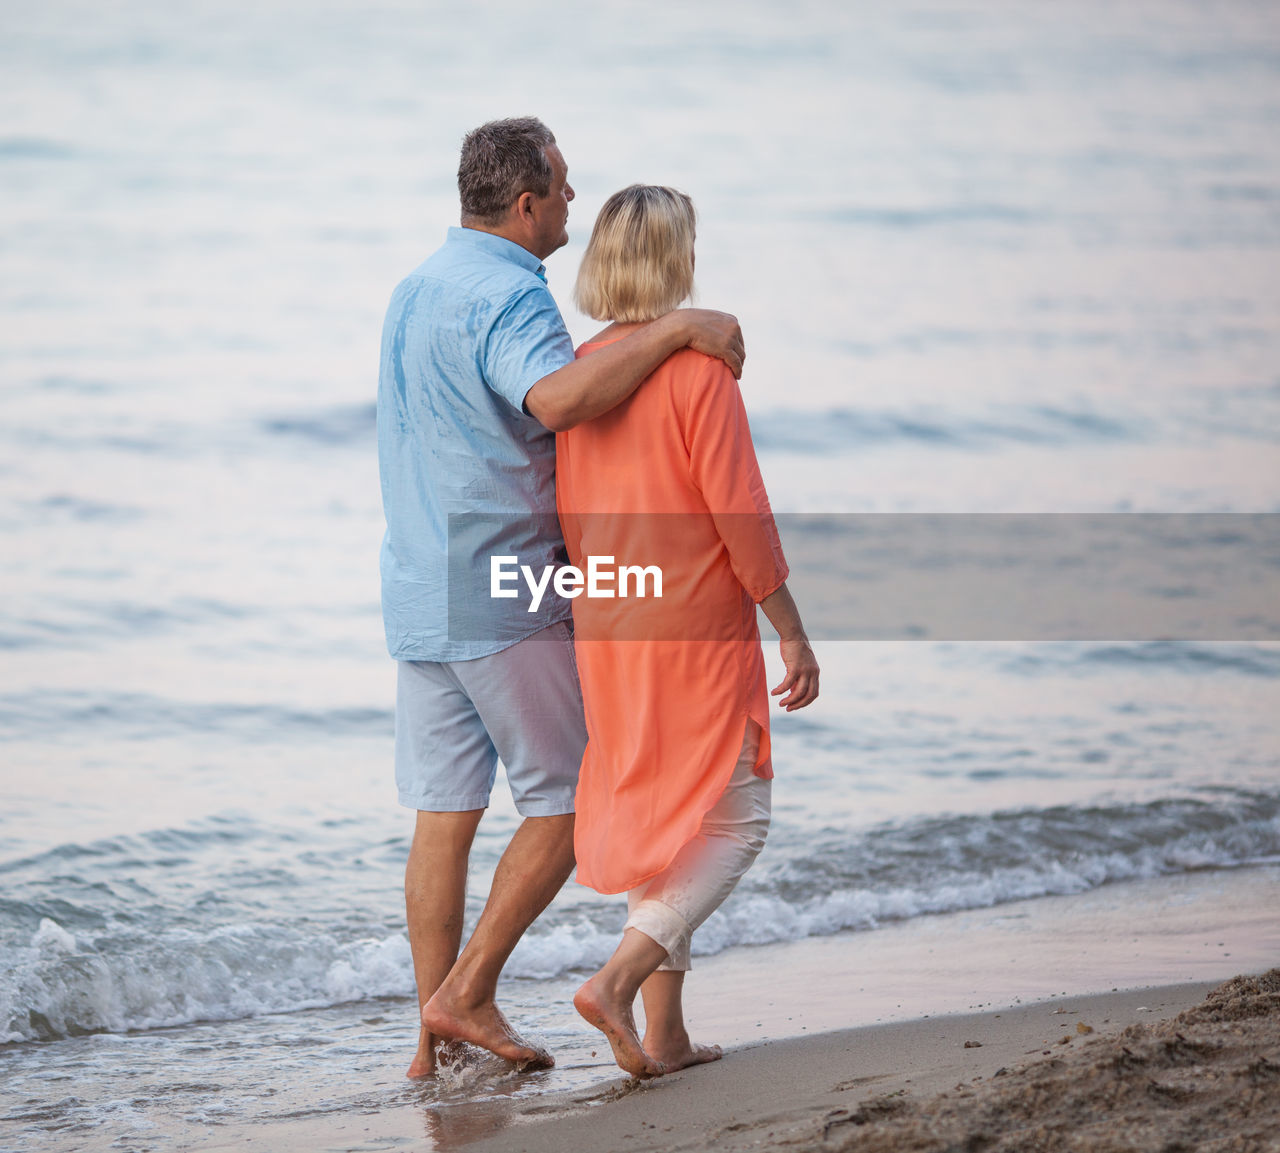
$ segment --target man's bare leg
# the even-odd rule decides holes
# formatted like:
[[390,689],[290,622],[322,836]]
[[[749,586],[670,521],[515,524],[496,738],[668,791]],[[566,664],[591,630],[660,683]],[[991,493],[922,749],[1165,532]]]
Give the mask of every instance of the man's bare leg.
[[[406,915],[420,1010],[433,995],[457,959],[463,925],[468,856],[483,809],[455,813],[419,812],[405,876]],[[421,1026],[418,1050],[406,1074],[412,1079],[433,1075],[436,1065],[434,1047],[440,1039]]]
[[498,1009],[495,999],[499,975],[512,950],[525,932],[565,883],[573,869],[573,815],[525,818],[499,862],[488,901],[472,935],[455,964],[422,1009],[423,1029],[432,1036],[463,1040],[482,1047],[525,1068],[549,1068],[555,1063],[548,1053],[523,1041]]
[[625,929],[622,941],[609,961],[579,989],[574,998],[575,1008],[586,1021],[604,1033],[610,1044],[617,1064],[637,1078],[659,1076],[668,1071],[664,1063],[648,1053],[637,1032],[632,1008],[636,995],[646,980],[667,957],[666,949],[637,929]]
[[690,1040],[684,1021],[682,1002],[682,992],[685,973],[680,971],[655,971],[642,983],[641,992],[645,1009],[646,1029],[642,1047],[652,1058],[663,1063],[669,1073],[695,1064],[719,1060],[723,1054],[719,1046],[694,1043]]

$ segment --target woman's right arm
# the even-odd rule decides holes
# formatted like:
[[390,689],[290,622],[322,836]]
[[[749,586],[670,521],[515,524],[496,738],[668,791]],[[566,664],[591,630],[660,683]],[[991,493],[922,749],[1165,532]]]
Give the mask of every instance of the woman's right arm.
[[817,699],[819,692],[819,666],[804,630],[798,609],[785,582],[759,603],[761,608],[780,637],[780,650],[786,671],[785,679],[770,693],[775,696],[786,693],[778,703],[787,711],[803,708]]
[[752,442],[749,425],[739,388],[721,365],[709,361],[693,381],[687,397],[685,431],[693,480],[705,500],[727,551],[736,578],[763,610],[778,634],[787,677],[770,694],[786,694],[779,703],[789,712],[806,706],[818,697],[819,667],[804,630],[798,610],[785,582],[788,572]]

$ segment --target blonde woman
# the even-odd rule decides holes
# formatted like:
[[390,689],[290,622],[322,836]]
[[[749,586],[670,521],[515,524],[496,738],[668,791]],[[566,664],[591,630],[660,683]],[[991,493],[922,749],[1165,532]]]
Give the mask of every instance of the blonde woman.
[[[728,895],[763,846],[769,822],[771,777],[768,695],[756,616],[758,603],[779,633],[786,677],[772,692],[789,712],[816,699],[820,671],[785,581],[788,572],[763,486],[738,385],[724,364],[688,348],[672,355],[626,400],[603,416],[557,435],[557,503],[571,561],[585,570],[592,556],[661,572],[662,596],[599,598],[579,595],[574,602],[576,642],[589,739],[579,778],[575,840],[579,881],[603,893],[627,893],[629,913],[621,943],[608,963],[580,988],[574,1002],[582,1017],[605,1033],[621,1068],[643,1078],[719,1058],[720,1048],[691,1042],[683,1020],[682,993],[692,933]],[[693,292],[695,219],[692,200],[670,188],[636,185],[610,196],[599,215],[578,275],[574,298],[585,313],[610,324],[577,352],[586,357],[676,307]],[[641,1039],[631,1011],[637,991],[643,999],[647,1029]]]

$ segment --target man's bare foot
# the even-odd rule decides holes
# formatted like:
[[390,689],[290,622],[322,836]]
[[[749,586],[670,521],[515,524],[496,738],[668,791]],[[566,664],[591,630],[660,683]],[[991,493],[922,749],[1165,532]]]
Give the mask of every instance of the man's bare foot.
[[587,1022],[604,1033],[610,1044],[617,1064],[625,1071],[636,1077],[647,1078],[664,1075],[669,1069],[660,1061],[654,1060],[645,1050],[636,1031],[631,1005],[612,995],[598,974],[586,982],[578,991],[573,1000],[575,1008]]
[[713,1062],[721,1059],[724,1051],[717,1045],[707,1045],[692,1042],[686,1033],[682,1037],[668,1038],[653,1038],[647,1033],[643,1043],[646,1051],[665,1065],[668,1073],[694,1065]]
[[436,1069],[436,1059],[435,1048],[438,1042],[436,1038],[424,1027],[420,1032],[418,1049],[406,1073],[406,1077],[410,1079],[421,1079],[434,1076]]
[[475,1006],[464,1006],[450,999],[442,987],[422,1009],[422,1027],[440,1039],[462,1040],[485,1049],[515,1064],[520,1071],[553,1068],[554,1058],[544,1049],[529,1044],[522,1039],[491,1000]]

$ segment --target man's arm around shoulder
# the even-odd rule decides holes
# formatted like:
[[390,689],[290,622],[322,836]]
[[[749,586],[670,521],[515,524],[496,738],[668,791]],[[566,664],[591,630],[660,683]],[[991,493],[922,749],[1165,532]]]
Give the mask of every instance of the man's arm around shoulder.
[[607,412],[627,398],[666,358],[680,349],[688,346],[725,362],[736,377],[741,375],[745,352],[741,330],[734,315],[703,309],[678,309],[663,316],[627,336],[538,380],[525,396],[525,405],[531,415],[551,431],[564,431]]

